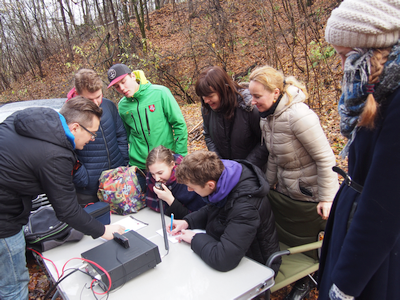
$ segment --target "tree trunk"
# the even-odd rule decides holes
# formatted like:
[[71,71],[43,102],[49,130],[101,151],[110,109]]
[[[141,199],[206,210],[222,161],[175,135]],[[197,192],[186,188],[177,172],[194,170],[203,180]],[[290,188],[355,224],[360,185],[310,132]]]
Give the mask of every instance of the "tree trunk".
[[47,39],[44,32],[43,23],[41,19],[40,6],[39,0],[37,4],[35,1],[37,0],[32,0],[31,5],[32,5],[31,10],[32,8],[32,16],[35,22],[38,32],[38,34],[40,37],[39,43],[41,44],[45,57],[46,57],[50,56],[51,52],[47,44]]
[[[121,44],[120,39],[118,20],[116,15],[112,1],[113,0],[109,0],[108,4],[110,5],[111,14],[113,19],[115,33],[118,45],[120,47]],[[121,50],[120,51],[121,53]]]
[[138,5],[137,0],[130,0],[133,2],[134,6],[135,15],[137,20],[137,22],[141,32],[143,46],[143,50],[146,54],[147,52],[147,45],[145,28],[144,23],[144,9],[142,0],[139,0],[139,7],[140,11],[138,11]]
[[74,32],[77,32],[77,29],[74,17],[69,3],[69,0],[65,1],[67,9],[66,10],[67,13],[74,30]]
[[97,9],[99,21],[101,26],[105,27],[105,25],[101,12],[100,7],[98,1],[99,0],[94,0],[95,5],[96,7],[96,11]]
[[146,17],[147,21],[147,30],[151,30],[150,23],[149,15],[148,6],[148,0],[144,0],[145,2]]
[[62,0],[58,0],[60,7],[60,12],[61,14],[64,27],[65,35],[67,41],[68,51],[70,55],[69,61],[71,62],[74,60],[74,56],[72,46],[71,47],[69,32],[64,12],[64,8],[63,5]]
[[127,26],[129,23],[129,17],[127,4],[127,0],[121,0],[122,10],[124,21]]
[[[0,30],[1,40],[4,44],[6,49],[6,53],[4,55],[2,50],[1,56],[4,60],[5,58],[9,66],[13,66],[12,61],[10,58],[10,54],[13,52],[10,52],[5,34],[3,33],[5,32],[3,26],[2,20],[2,16],[0,14]],[[12,69],[9,73],[6,69],[6,66],[2,64],[0,72],[2,75],[5,74],[9,74],[13,76],[15,81],[17,79]],[[2,78],[3,86],[6,88],[10,88],[10,84],[7,78]],[[0,47],[1,50],[3,48],[1,47]]]
[[108,13],[105,12],[108,12],[108,4],[107,0],[103,0],[103,6],[104,20],[107,27],[108,27],[109,22],[108,17]]
[[194,12],[193,5],[193,0],[189,0],[187,1],[188,5],[188,14],[189,18],[193,18],[194,16],[193,17]]

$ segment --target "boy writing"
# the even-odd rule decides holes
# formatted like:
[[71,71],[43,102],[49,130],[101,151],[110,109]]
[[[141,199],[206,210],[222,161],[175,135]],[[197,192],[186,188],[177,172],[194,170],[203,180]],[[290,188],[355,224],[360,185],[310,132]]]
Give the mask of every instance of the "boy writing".
[[[258,168],[246,161],[221,160],[216,153],[209,151],[197,151],[186,156],[176,170],[177,181],[188,186],[188,191],[194,191],[204,198],[208,204],[199,210],[188,215],[181,220],[174,220],[172,234],[182,233],[177,239],[191,244],[192,250],[196,253],[211,267],[220,271],[228,271],[236,267],[242,258],[246,256],[264,264],[272,253],[279,251],[279,247],[274,218],[267,196],[269,185],[265,180],[262,171]],[[205,229],[206,233],[195,233],[188,229]],[[272,267],[275,272],[279,269],[280,261],[278,261]]]

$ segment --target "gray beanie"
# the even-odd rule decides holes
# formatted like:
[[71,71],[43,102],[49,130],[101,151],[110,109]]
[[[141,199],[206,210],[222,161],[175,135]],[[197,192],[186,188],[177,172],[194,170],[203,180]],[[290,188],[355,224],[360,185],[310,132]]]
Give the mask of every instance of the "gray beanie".
[[344,0],[337,8],[333,10],[330,17],[327,22],[325,33],[325,38],[328,43],[337,46],[356,48],[381,48],[390,46],[396,43],[400,37],[400,0]]

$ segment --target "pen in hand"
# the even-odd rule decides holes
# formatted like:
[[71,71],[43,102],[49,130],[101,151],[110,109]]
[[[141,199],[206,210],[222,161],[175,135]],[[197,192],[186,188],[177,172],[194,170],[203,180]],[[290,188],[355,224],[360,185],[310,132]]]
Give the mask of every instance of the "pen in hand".
[[171,213],[171,225],[170,229],[171,233],[173,229],[173,225],[174,215],[175,214]]

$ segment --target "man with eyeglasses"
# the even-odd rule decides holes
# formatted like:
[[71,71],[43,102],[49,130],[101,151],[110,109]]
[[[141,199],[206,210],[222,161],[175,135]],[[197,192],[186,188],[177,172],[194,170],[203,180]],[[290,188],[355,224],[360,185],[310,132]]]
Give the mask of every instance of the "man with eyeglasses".
[[[99,184],[99,178],[102,171],[128,165],[129,161],[128,146],[126,131],[116,106],[113,102],[103,97],[102,89],[103,83],[98,74],[93,69],[80,69],[74,76],[75,87],[68,93],[68,99],[78,95],[85,97],[93,102],[103,110],[103,114],[100,123],[99,129],[95,132],[88,132],[93,135],[91,142],[82,150],[75,150],[79,160],[82,165],[75,174],[73,179],[77,192],[78,202],[82,205],[99,201],[97,195]],[[83,126],[81,127],[86,130]]]
[[83,129],[91,135],[91,140],[94,141],[96,139],[97,135],[96,133],[92,132],[83,126],[84,125],[79,124]]
[[124,228],[117,225],[104,225],[84,211],[78,203],[76,194],[72,179],[73,171],[77,161],[74,149],[82,149],[94,136],[99,126],[102,109],[90,100],[78,96],[66,102],[61,109],[59,113],[50,108],[36,107],[28,108],[14,113],[0,124],[0,266],[0,296],[1,300],[18,299],[28,299],[28,292],[29,274],[26,264],[25,252],[26,248],[22,226],[27,224],[32,206],[32,200],[36,195],[45,193],[53,207],[59,220],[68,224],[73,228],[95,238],[102,237],[106,239],[113,239],[113,232],[124,233]]

